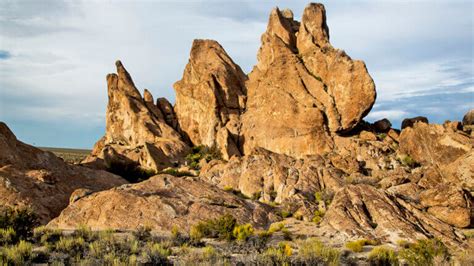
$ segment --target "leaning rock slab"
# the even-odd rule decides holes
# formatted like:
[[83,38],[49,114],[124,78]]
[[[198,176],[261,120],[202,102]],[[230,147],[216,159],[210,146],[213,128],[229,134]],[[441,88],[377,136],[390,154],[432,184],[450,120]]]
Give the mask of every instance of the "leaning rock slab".
[[127,185],[83,197],[74,202],[62,212],[60,216],[49,223],[49,226],[64,229],[72,229],[81,224],[87,225],[94,229],[101,230],[109,228],[120,229],[130,229],[134,230],[143,225],[151,226],[154,231],[165,233],[169,233],[174,226],[187,231],[191,226],[199,221],[215,218],[227,213],[231,214],[241,223],[252,223],[256,228],[261,228],[274,221],[271,214],[272,208],[263,204],[253,202],[249,200],[245,200],[229,192],[225,192],[204,182],[183,177],[176,177],[169,175],[157,175],[143,182],[131,185]]

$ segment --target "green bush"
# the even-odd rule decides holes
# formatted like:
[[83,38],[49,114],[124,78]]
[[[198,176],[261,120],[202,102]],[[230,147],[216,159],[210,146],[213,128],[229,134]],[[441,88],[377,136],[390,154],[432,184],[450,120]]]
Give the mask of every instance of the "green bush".
[[175,263],[178,265],[231,265],[228,259],[224,257],[221,253],[211,246],[206,246],[201,249],[195,249],[191,250],[186,247],[182,249],[181,256],[178,257],[179,263]]
[[258,255],[256,261],[258,266],[259,265],[290,265],[291,261],[291,247],[284,245],[280,245],[277,247],[271,247],[267,249],[262,253]]
[[35,228],[33,232],[33,238],[36,243],[46,244],[58,241],[62,235],[62,231],[58,229],[54,229],[48,228],[44,226],[40,226],[40,227]]
[[282,218],[287,218],[292,216],[292,212],[290,211],[285,210],[281,210],[280,214]]
[[72,235],[76,237],[84,239],[87,242],[89,242],[97,238],[97,235],[92,231],[90,227],[84,224],[79,224],[76,229],[73,233]]
[[192,227],[190,232],[190,236],[194,241],[198,241],[203,237],[224,239],[227,240],[233,240],[233,231],[237,224],[236,220],[231,214],[226,214],[216,219],[213,219],[202,222],[200,222]]
[[379,265],[383,266],[388,265],[398,265],[399,263],[397,256],[393,249],[383,246],[378,246],[371,250],[371,251],[368,255],[368,259],[372,266],[373,265]]
[[403,154],[399,156],[399,159],[402,164],[402,165],[407,166],[411,168],[414,168],[419,166],[420,164],[413,159],[410,155]]
[[268,230],[268,232],[270,235],[276,232],[278,232],[284,229],[285,225],[282,221],[281,223],[275,223],[271,224]]
[[0,228],[0,246],[9,245],[9,244],[13,244],[15,239],[16,239],[16,233],[14,229],[10,227],[6,229]]
[[171,255],[171,251],[168,249],[157,243],[149,242],[148,242],[145,247],[142,256],[146,257],[147,259],[147,263],[153,265],[166,265],[170,264],[167,257]]
[[297,260],[303,264],[308,265],[317,265],[321,264],[332,265],[339,265],[340,256],[340,252],[336,249],[330,247],[326,247],[322,242],[315,238],[309,238],[299,243],[299,251]]
[[194,176],[194,175],[187,171],[181,171],[171,168],[170,169],[166,169],[162,171],[158,172],[161,174],[167,174],[172,175],[177,177],[190,176]]
[[136,231],[133,232],[134,237],[139,240],[142,241],[147,241],[151,238],[152,234],[151,233],[152,229],[150,226],[144,225],[146,226],[139,226]]
[[52,246],[53,251],[69,254],[71,257],[82,256],[86,247],[86,241],[81,237],[76,237],[71,236],[67,237],[61,237],[58,242],[56,242],[54,246]]
[[247,239],[253,235],[254,231],[254,230],[251,224],[246,224],[242,225],[238,225],[234,227],[233,232],[233,237],[238,241],[247,241]]
[[19,240],[26,240],[32,236],[34,227],[38,225],[38,221],[37,216],[30,208],[20,208],[4,207],[0,212],[0,228],[5,229],[12,228],[15,232],[15,237],[11,240],[15,243]]
[[313,222],[317,224],[319,224],[322,220],[325,214],[326,213],[322,210],[316,210],[314,213],[314,215],[312,219]]
[[209,147],[203,145],[197,146],[196,146],[192,148],[192,150],[185,158],[187,164],[192,168],[198,170],[200,169],[199,162],[203,159],[205,159],[207,163],[208,162],[214,159],[216,159],[220,160],[222,157],[222,155],[219,150],[216,146]]
[[419,240],[415,243],[408,244],[405,248],[401,249],[399,253],[399,257],[407,262],[411,265],[432,265],[435,259],[445,261],[449,261],[450,257],[447,247],[438,239],[426,239],[424,240]]
[[12,264],[17,265],[23,265],[28,263],[26,262],[30,262],[33,258],[34,260],[33,248],[32,244],[23,240],[19,240],[21,241],[16,245],[11,246],[7,247],[4,248],[2,253],[5,261],[8,265]]
[[353,251],[354,252],[361,252],[363,251],[363,247],[367,245],[377,245],[378,243],[378,242],[374,240],[360,239],[358,240],[357,240],[346,243],[345,247]]

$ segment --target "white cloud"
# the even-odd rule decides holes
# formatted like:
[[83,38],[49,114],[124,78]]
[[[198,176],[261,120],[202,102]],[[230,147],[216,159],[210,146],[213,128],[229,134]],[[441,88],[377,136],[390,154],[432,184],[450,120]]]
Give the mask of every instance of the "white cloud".
[[373,111],[368,114],[367,119],[374,120],[379,120],[385,118],[389,119],[390,120],[399,120],[403,118],[405,118],[410,114],[407,112],[402,110],[398,110],[392,109],[394,110],[387,110]]

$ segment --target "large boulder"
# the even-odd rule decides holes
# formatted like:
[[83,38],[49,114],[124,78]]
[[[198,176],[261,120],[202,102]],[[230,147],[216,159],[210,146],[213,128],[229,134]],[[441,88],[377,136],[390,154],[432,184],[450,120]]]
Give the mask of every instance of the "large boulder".
[[432,164],[440,167],[452,163],[460,157],[468,153],[471,153],[474,142],[473,138],[466,135],[449,127],[444,127],[443,125],[422,123],[418,122],[411,127],[404,128],[401,133],[399,139],[399,152],[401,153],[410,155],[416,162],[423,164]]
[[418,117],[408,118],[407,118],[402,121],[401,128],[402,129],[409,127],[413,127],[414,124],[419,122],[428,124],[429,122],[427,118],[423,116],[416,116]]
[[435,237],[440,239],[445,243],[452,247],[465,246],[461,232],[431,215],[418,209],[409,202],[368,185],[350,185],[339,191],[335,196],[331,205],[325,215],[321,224],[321,229],[334,239],[338,239],[342,241],[361,238],[378,239],[384,242],[396,244],[399,239],[413,241],[420,239]]
[[297,157],[306,155],[326,153],[332,149],[331,134],[346,132],[354,128],[369,111],[374,103],[376,95],[374,82],[368,73],[364,63],[360,61],[354,61],[342,51],[330,46],[324,6],[320,4],[310,4],[305,8],[301,23],[294,20],[292,12],[288,10],[280,11],[277,7],[271,12],[266,32],[262,36],[262,43],[258,55],[258,63],[249,75],[249,79],[246,83],[247,91],[247,101],[246,110],[242,117],[243,152],[248,153],[255,147],[262,147],[268,150]]
[[[150,170],[160,170],[182,161],[189,149],[188,145],[182,140],[181,136],[174,128],[167,124],[166,119],[160,108],[154,104],[153,98],[150,92],[146,89],[143,98],[135,86],[131,77],[120,61],[116,61],[117,73],[107,75],[108,96],[109,100],[106,115],[106,134],[95,146],[91,155],[85,162],[90,162],[96,160],[104,160],[107,168],[129,168],[135,166]],[[117,165],[116,162],[123,162],[130,161],[130,165]],[[119,160],[115,159],[114,153],[123,157]]]
[[5,123],[0,122],[0,206],[30,206],[34,212],[38,215],[41,223],[45,223],[55,217],[68,205],[70,196],[75,190],[80,188],[87,189],[93,192],[121,185],[127,182],[122,178],[107,172],[99,170],[94,170],[80,166],[70,165],[66,163],[51,152],[47,152],[26,144],[18,140]]
[[474,125],[474,109],[471,109],[465,114],[463,118],[462,123],[465,126],[470,126]]
[[185,69],[182,79],[174,84],[176,95],[176,102],[175,109],[181,130],[186,134],[194,145],[218,146],[226,160],[233,155],[240,155],[239,147],[240,116],[245,107],[245,82],[247,78],[239,66],[235,64],[225,51],[216,41],[208,40],[194,40],[192,47],[189,61]]
[[144,225],[150,226],[155,231],[168,234],[175,225],[182,230],[188,230],[191,226],[199,221],[216,218],[224,214],[232,214],[239,223],[250,223],[259,229],[266,226],[277,217],[272,214],[272,208],[267,205],[258,203],[243,199],[229,192],[225,192],[204,182],[186,177],[178,177],[167,175],[157,175],[141,183],[130,185],[126,185],[109,190],[85,196],[75,201],[61,213],[61,215],[49,223],[49,226],[64,229],[73,229],[82,224],[86,225],[98,230],[104,230],[109,228],[134,230]]

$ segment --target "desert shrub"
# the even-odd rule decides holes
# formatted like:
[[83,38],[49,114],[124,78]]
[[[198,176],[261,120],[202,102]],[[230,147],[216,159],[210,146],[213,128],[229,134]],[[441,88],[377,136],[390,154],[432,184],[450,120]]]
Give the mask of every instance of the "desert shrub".
[[40,226],[40,227],[35,228],[33,232],[33,238],[36,243],[46,244],[58,241],[62,235],[62,234],[61,230],[48,228],[44,226]]
[[322,242],[315,238],[309,238],[299,243],[299,251],[297,260],[303,264],[308,265],[317,265],[321,264],[334,265],[338,265],[340,257],[340,252],[336,249],[330,247],[326,247]]
[[72,257],[81,256],[84,252],[86,248],[86,241],[81,237],[76,237],[71,236],[67,237],[61,237],[58,242],[56,242],[54,246],[51,247],[54,251],[63,253],[68,254]]
[[318,191],[314,193],[314,197],[316,202],[323,202],[327,205],[329,205],[334,197],[334,193],[330,191],[324,190],[322,191]]
[[431,265],[435,260],[440,261],[449,261],[450,257],[447,247],[438,239],[426,239],[424,240],[419,240],[415,243],[408,244],[408,247],[402,249],[399,253],[399,257],[404,260],[411,265]]
[[463,232],[464,236],[469,239],[474,238],[474,229],[465,229]]
[[222,155],[219,150],[216,146],[209,147],[203,145],[197,146],[196,146],[192,148],[191,152],[185,157],[186,163],[192,168],[198,170],[200,169],[199,162],[203,159],[205,159],[207,163],[208,162],[214,159],[218,159],[218,160],[222,158]]
[[158,172],[161,174],[167,174],[172,175],[178,177],[189,176],[193,176],[193,174],[187,171],[181,171],[171,168]]
[[97,238],[97,234],[92,231],[90,227],[84,224],[79,224],[73,233],[72,236],[84,239],[84,241],[89,242],[94,240]]
[[183,255],[179,257],[180,263],[177,265],[230,265],[228,259],[224,257],[221,253],[211,246],[206,246],[201,249],[195,249],[191,250],[187,248],[181,253]]
[[16,233],[14,229],[10,227],[5,229],[1,228],[0,229],[0,246],[9,245],[9,244],[13,244],[15,239],[16,239]]
[[26,262],[30,262],[33,258],[34,260],[33,248],[32,244],[23,240],[19,240],[21,241],[17,244],[12,246],[5,247],[3,250],[3,260],[9,265],[13,264],[14,265],[23,265],[28,263]]
[[19,208],[5,207],[0,210],[0,228],[5,229],[12,228],[15,232],[15,237],[11,240],[16,243],[19,240],[26,240],[32,236],[34,227],[38,225],[38,220],[36,214],[29,208]]
[[151,238],[152,234],[151,235],[152,228],[149,226],[145,225],[143,226],[139,226],[136,231],[133,232],[134,237],[140,241],[147,241]]
[[344,246],[354,252],[361,252],[363,251],[363,247],[367,245],[377,245],[378,243],[378,242],[374,240],[361,239],[357,240],[345,243],[347,244]]
[[325,214],[326,213],[322,210],[316,210],[314,213],[314,215],[312,219],[313,222],[317,224],[319,224],[322,220]]
[[282,218],[287,218],[292,216],[292,212],[287,210],[281,210],[280,215]]
[[284,229],[285,225],[282,221],[281,223],[275,223],[271,224],[268,230],[268,232],[270,235],[276,232],[278,232]]
[[389,265],[398,265],[399,263],[397,256],[394,250],[390,248],[383,246],[378,246],[371,250],[371,251],[368,255],[368,259],[371,265],[378,265],[382,266]]
[[192,227],[190,232],[190,236],[192,240],[197,241],[204,237],[212,238],[216,238],[228,240],[233,240],[233,234],[234,228],[237,224],[236,220],[231,214],[226,214],[216,219],[213,219],[202,222],[200,222]]
[[292,249],[287,243],[280,242],[277,247],[271,247],[267,249],[262,253],[258,255],[256,261],[258,266],[259,265],[290,265],[291,261]]
[[148,263],[152,265],[166,265],[170,264],[168,258],[171,254],[170,250],[157,243],[149,242],[145,245],[144,250],[142,256],[146,258]]
[[399,161],[403,164],[401,165],[407,166],[411,168],[414,168],[419,166],[420,164],[413,159],[410,155],[402,154],[399,157]]
[[233,237],[238,241],[247,241],[247,239],[253,235],[254,231],[254,230],[251,224],[246,224],[242,225],[238,225],[234,227],[233,232]]

